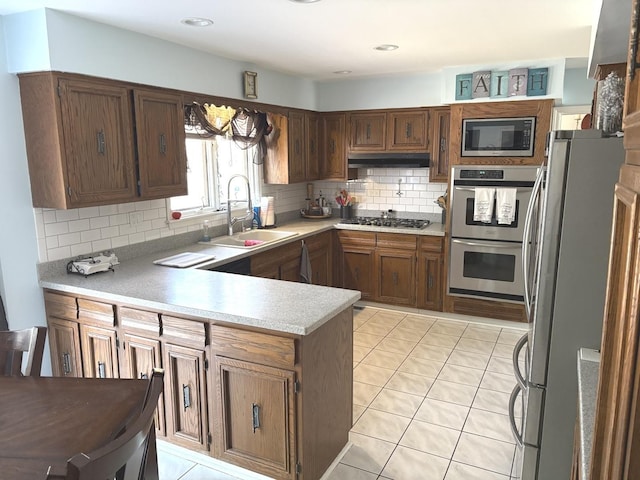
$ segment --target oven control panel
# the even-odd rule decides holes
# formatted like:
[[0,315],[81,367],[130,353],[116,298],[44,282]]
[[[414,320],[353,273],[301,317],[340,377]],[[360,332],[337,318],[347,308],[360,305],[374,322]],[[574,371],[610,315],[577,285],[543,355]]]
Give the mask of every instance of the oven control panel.
[[485,179],[500,180],[504,179],[504,172],[502,169],[488,170],[471,170],[463,169],[459,171],[459,179]]

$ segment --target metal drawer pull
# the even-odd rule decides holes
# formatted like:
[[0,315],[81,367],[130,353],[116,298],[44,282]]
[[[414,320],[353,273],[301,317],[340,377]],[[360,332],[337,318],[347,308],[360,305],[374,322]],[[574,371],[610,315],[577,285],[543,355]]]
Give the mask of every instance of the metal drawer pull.
[[406,124],[406,138],[409,139],[411,138],[412,134],[412,125],[413,124],[410,123]]
[[159,138],[160,140],[160,153],[164,155],[167,151],[166,139],[164,134],[160,134]]
[[191,407],[191,400],[190,389],[189,385],[182,384],[184,385],[182,386],[183,392],[183,402],[184,410],[188,409],[187,408]]
[[433,276],[431,275],[429,275],[428,280],[428,286],[429,288],[433,288],[434,283]]
[[516,423],[515,414],[515,403],[517,398],[519,394],[522,390],[522,387],[517,383],[514,388],[510,396],[508,406],[509,420],[512,433],[516,441],[517,445],[521,448],[523,447],[523,441],[522,434],[518,430]]
[[260,407],[258,404],[252,403],[252,409],[253,429],[253,433],[255,433],[256,429],[260,428],[260,421],[259,417],[260,413]]
[[100,154],[105,154],[106,149],[105,146],[105,134],[103,130],[100,130],[97,134],[97,152]]
[[63,373],[68,376],[71,372],[70,357],[69,353],[66,353],[66,352],[62,354],[62,359]]
[[106,367],[104,362],[98,362],[98,378],[106,378]]
[[392,281],[394,285],[397,285],[398,283],[398,274],[397,272],[393,272],[392,275]]

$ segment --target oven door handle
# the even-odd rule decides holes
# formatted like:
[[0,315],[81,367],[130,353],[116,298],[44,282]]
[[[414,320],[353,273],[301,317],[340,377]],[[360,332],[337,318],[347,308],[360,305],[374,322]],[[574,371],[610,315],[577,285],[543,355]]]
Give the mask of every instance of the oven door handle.
[[[471,192],[475,192],[475,187],[464,187],[454,186],[454,190],[461,191]],[[533,187],[526,187],[518,186],[518,191],[527,191],[532,190]],[[501,187],[490,186],[492,187],[487,187],[490,188],[499,188]],[[478,185],[478,187],[483,187],[480,185]]]
[[540,168],[534,184],[533,190],[527,210],[524,223],[522,249],[522,266],[524,281],[524,292],[525,310],[527,315],[527,319],[531,319],[532,299],[532,291],[530,295],[529,274],[529,268],[530,264],[529,259],[529,245],[533,216],[534,207],[539,197],[544,175],[544,169]]
[[484,247],[489,248],[512,249],[518,249],[518,243],[499,242],[488,244],[490,243],[485,243],[476,241],[472,241],[457,239],[452,239],[452,243],[454,243],[472,246]]

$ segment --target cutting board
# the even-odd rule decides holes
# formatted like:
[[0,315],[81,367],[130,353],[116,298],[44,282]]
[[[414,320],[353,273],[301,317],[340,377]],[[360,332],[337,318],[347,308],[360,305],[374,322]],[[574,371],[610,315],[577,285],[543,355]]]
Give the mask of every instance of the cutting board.
[[215,255],[190,252],[185,252],[183,253],[160,259],[153,261],[154,264],[179,268],[184,268],[215,259]]

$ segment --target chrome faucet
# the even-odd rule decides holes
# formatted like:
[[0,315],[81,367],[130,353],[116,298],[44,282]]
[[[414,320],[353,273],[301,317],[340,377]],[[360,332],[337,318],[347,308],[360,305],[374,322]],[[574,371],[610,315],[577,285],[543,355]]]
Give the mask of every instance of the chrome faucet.
[[[228,232],[229,236],[233,235],[233,226],[236,222],[241,221],[244,223],[245,220],[252,219],[254,214],[252,206],[251,197],[250,184],[249,179],[245,176],[240,174],[236,174],[231,176],[228,182],[227,197],[228,201],[227,208]],[[246,215],[241,217],[232,217],[231,212],[231,207],[232,203],[230,189],[232,181],[236,178],[240,178],[244,179],[246,183],[248,203],[248,207]]]

